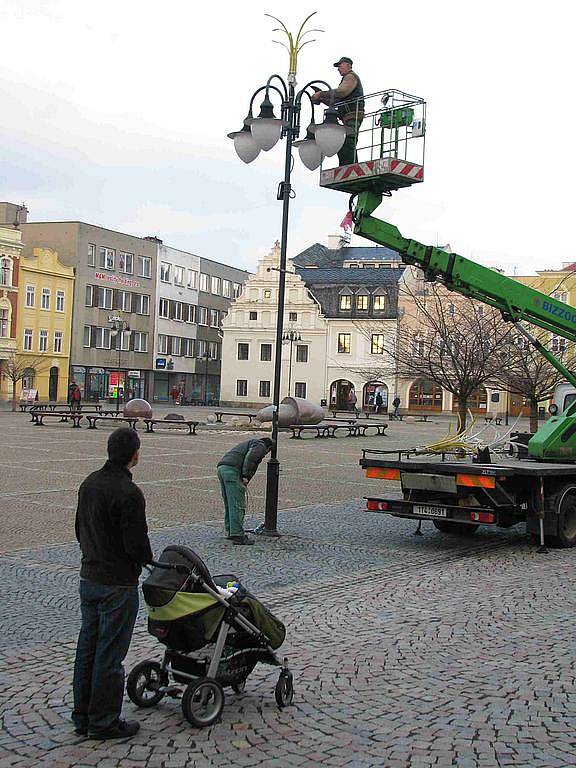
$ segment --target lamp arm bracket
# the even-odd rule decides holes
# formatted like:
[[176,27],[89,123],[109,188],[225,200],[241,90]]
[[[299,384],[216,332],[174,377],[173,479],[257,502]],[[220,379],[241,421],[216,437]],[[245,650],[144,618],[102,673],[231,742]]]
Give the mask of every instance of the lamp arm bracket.
[[283,94],[276,88],[277,91],[283,96],[284,100],[288,101],[288,89],[286,84],[284,80],[281,76],[277,74],[272,74],[268,79],[266,85],[267,89],[275,86],[271,86],[271,82],[275,79],[279,80],[282,86],[284,92]]

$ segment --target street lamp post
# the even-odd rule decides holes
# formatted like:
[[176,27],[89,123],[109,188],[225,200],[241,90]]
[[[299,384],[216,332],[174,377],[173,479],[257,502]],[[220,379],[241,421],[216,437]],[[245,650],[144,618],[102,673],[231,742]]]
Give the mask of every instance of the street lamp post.
[[207,400],[207,396],[208,374],[208,368],[210,357],[208,347],[204,354],[205,361],[204,382],[204,406],[206,406],[208,401]]
[[[120,316],[109,316],[108,321],[111,326],[112,333],[116,339],[116,346],[118,354],[117,379],[116,406],[116,411],[119,412],[120,390],[121,358],[123,335],[124,332],[131,331],[128,322],[123,320]],[[125,392],[126,381],[123,388]]]
[[[314,104],[311,97],[319,84],[330,90],[329,84],[322,80],[312,80],[297,92],[296,87],[297,58],[299,50],[311,40],[304,41],[304,37],[311,32],[320,30],[303,30],[313,13],[304,20],[296,36],[292,36],[281,20],[267,14],[281,25],[280,31],[286,35],[289,44],[281,43],[289,50],[290,60],[287,82],[278,74],[271,75],[264,86],[259,87],[251,97],[248,114],[241,130],[228,134],[234,142],[236,152],[243,162],[250,163],[263,151],[269,151],[282,136],[286,139],[284,177],[278,188],[277,199],[283,201],[278,289],[272,427],[272,449],[267,465],[267,480],[264,524],[256,530],[259,534],[278,537],[277,522],[279,474],[280,468],[278,457],[278,412],[280,401],[282,350],[289,207],[292,190],[291,185],[292,147],[297,145],[301,160],[308,169],[314,170],[320,166],[323,158],[335,155],[343,145],[347,130],[338,122],[336,109],[332,103],[325,111],[323,123],[316,125],[314,121]],[[313,119],[308,127],[305,139],[295,142],[300,133],[300,115],[303,96],[309,97]],[[264,96],[258,117],[254,118],[252,112],[255,97],[263,91]],[[281,117],[276,119],[271,96],[281,100]]]
[[292,395],[291,394],[291,386],[292,364],[292,359],[293,347],[294,343],[301,341],[301,334],[293,330],[291,330],[283,334],[283,343],[290,343],[289,362],[288,389],[288,396]]

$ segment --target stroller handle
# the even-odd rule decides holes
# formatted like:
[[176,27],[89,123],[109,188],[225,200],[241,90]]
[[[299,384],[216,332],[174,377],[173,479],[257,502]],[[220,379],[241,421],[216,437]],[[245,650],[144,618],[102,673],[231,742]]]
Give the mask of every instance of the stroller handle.
[[162,562],[154,560],[151,560],[149,564],[150,565],[157,568],[167,570],[174,570],[179,573],[186,575],[191,575],[192,571],[184,565],[167,563]]

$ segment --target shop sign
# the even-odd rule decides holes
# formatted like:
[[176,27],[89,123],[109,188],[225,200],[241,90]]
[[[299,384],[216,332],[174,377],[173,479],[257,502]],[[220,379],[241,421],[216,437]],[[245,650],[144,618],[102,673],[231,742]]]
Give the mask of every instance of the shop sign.
[[142,285],[137,281],[115,275],[111,275],[99,272],[95,272],[95,279],[103,281],[118,284],[123,286],[133,288],[138,288]]
[[140,374],[141,375],[139,370],[129,370],[128,372],[128,376],[132,378],[140,378]]
[[164,358],[157,358],[155,367],[165,369],[166,367],[166,359]]

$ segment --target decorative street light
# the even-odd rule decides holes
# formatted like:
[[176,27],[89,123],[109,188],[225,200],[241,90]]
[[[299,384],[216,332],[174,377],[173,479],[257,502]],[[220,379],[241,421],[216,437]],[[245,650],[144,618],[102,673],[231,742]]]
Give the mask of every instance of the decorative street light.
[[289,330],[283,334],[283,343],[290,343],[289,364],[288,389],[288,396],[292,395],[291,394],[291,385],[292,363],[292,355],[294,342],[295,343],[302,341],[300,333],[293,330]]
[[[111,331],[112,335],[116,340],[116,347],[118,354],[117,385],[116,396],[116,411],[119,412],[120,390],[121,359],[121,355],[123,343],[123,333],[130,331],[129,323],[118,316],[109,316],[108,321],[111,326]],[[124,381],[124,392],[125,394],[126,383]]]
[[[280,259],[278,285],[278,302],[276,334],[272,428],[272,450],[267,466],[266,502],[264,524],[256,532],[270,536],[278,536],[277,525],[279,467],[278,454],[278,413],[280,398],[283,328],[289,204],[291,195],[292,146],[297,145],[302,162],[312,171],[319,166],[323,156],[333,156],[343,146],[347,130],[337,122],[337,113],[333,105],[325,110],[323,123],[317,126],[314,121],[314,104],[310,96],[318,90],[317,84],[329,89],[329,84],[322,80],[312,80],[297,92],[296,88],[297,56],[302,47],[313,40],[304,41],[305,36],[319,29],[304,30],[305,26],[316,13],[312,13],[304,20],[295,38],[288,30],[284,23],[270,14],[265,14],[278,22],[281,28],[276,30],[286,35],[289,44],[279,43],[288,49],[290,57],[288,77],[286,81],[278,74],[271,75],[264,86],[259,87],[252,95],[247,116],[241,130],[227,135],[234,140],[235,151],[243,162],[250,163],[263,151],[269,151],[281,137],[286,138],[284,181],[279,184],[277,199],[283,202]],[[306,95],[311,106],[312,118],[305,139],[295,142],[300,133],[300,116],[302,100]],[[264,91],[264,96],[258,117],[253,117],[253,106],[256,96]],[[271,97],[281,99],[280,118],[276,118]]]

